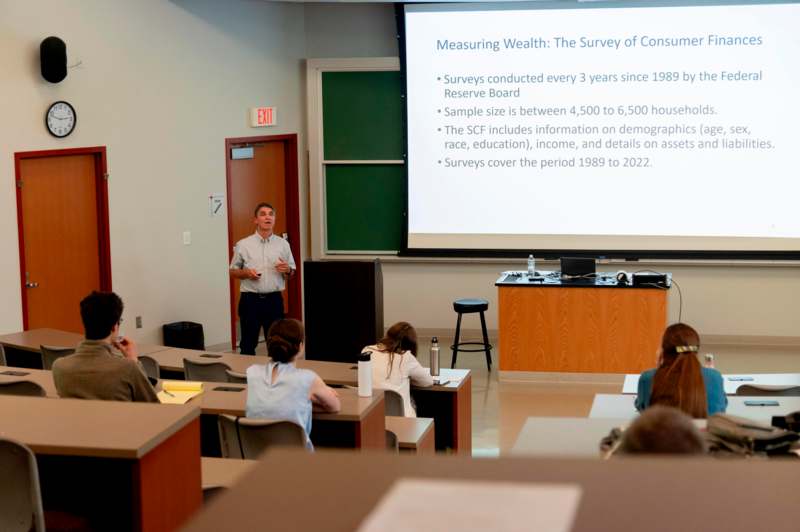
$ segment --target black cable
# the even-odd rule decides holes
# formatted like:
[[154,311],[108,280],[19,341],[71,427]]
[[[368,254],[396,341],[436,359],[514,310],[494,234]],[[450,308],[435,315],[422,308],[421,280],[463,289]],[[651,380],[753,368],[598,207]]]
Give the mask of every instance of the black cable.
[[[671,284],[673,284],[677,287],[679,295],[679,310],[678,323],[682,323],[682,291],[680,287],[678,282],[671,275],[670,280]],[[639,273],[652,273],[661,275],[664,272],[659,272],[652,270],[646,269],[644,270],[638,270],[632,273],[634,274]],[[666,290],[670,287],[665,287],[650,283],[647,283],[649,285]]]

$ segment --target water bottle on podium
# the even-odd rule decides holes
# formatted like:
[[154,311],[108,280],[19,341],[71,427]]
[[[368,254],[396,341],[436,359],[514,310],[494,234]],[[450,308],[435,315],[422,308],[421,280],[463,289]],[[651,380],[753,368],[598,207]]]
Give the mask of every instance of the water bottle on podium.
[[372,372],[371,351],[361,352],[358,358],[358,395],[361,397],[372,397]]
[[438,343],[438,339],[435,335],[431,340],[430,353],[430,374],[433,376],[438,376],[439,374],[440,363],[439,356],[440,352]]
[[535,269],[535,259],[533,255],[534,254],[530,254],[527,261],[527,270],[528,276],[529,278],[533,278],[536,274]]

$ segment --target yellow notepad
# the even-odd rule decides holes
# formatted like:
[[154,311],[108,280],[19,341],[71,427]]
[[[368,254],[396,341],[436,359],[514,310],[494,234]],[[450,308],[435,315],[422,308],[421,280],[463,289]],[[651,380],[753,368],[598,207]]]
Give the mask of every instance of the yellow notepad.
[[162,390],[157,393],[160,402],[166,404],[184,404],[194,397],[200,395],[203,391],[203,383],[194,381],[174,381],[166,380],[162,382]]

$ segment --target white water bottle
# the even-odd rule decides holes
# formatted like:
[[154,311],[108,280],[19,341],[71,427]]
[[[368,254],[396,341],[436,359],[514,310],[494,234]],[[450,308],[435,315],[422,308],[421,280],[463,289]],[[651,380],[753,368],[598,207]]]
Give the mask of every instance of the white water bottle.
[[360,354],[358,358],[358,395],[361,397],[372,397],[372,372],[371,351],[365,351]]
[[434,336],[431,341],[430,352],[430,372],[431,376],[439,376],[439,371],[440,365],[439,354],[440,352],[438,342],[438,338]]
[[535,276],[535,259],[533,255],[534,254],[530,254],[527,261],[527,270],[528,276],[532,278],[533,277]]

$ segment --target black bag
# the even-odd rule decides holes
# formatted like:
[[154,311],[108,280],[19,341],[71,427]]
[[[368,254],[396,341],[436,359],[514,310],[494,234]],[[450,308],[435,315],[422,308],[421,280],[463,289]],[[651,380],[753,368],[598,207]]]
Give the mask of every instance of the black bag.
[[717,414],[708,418],[707,429],[707,439],[709,446],[709,452],[713,454],[727,454],[744,456],[785,454],[789,452],[800,438],[798,433],[764,424],[749,419],[723,414]]

